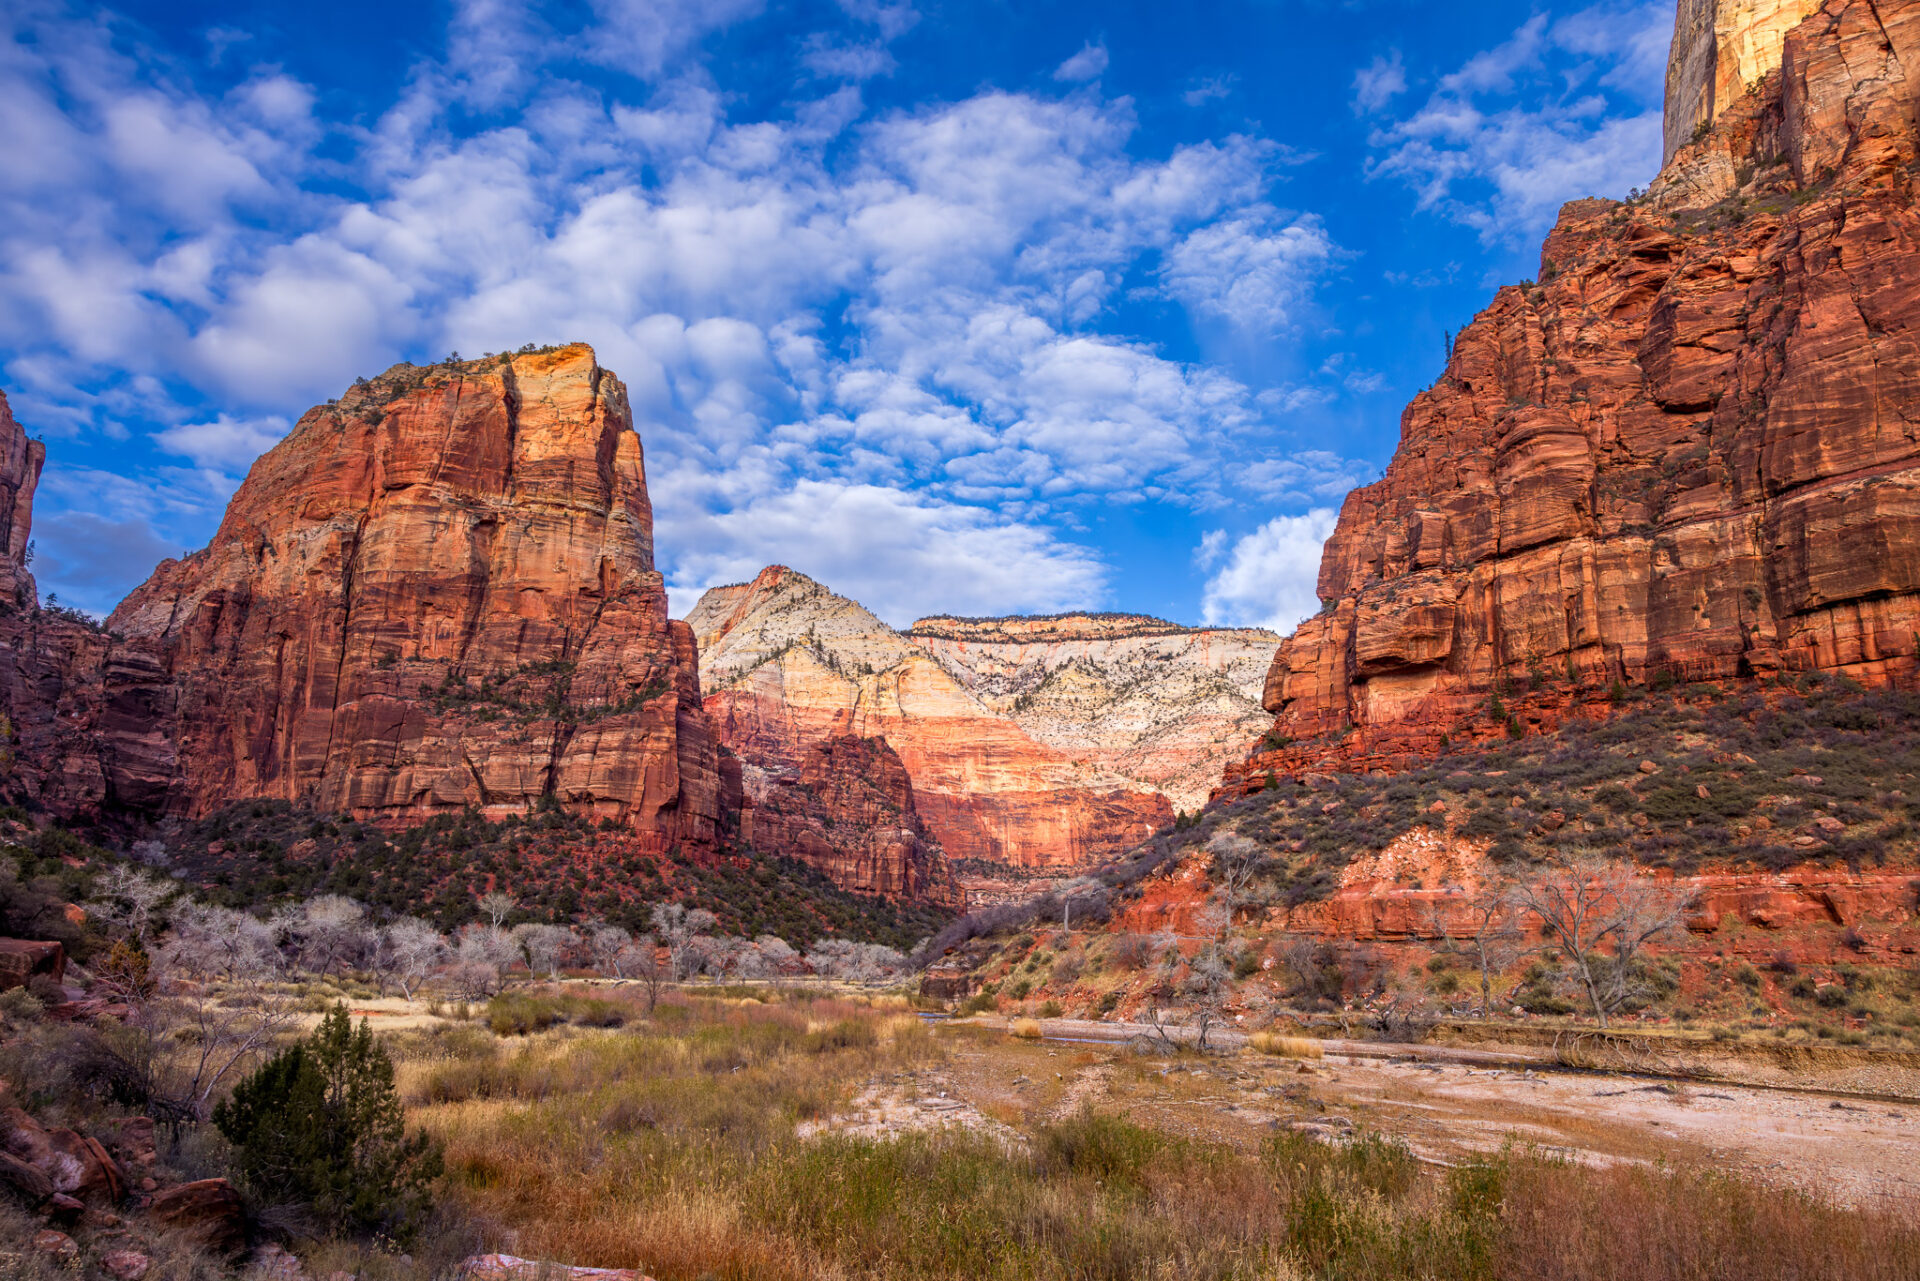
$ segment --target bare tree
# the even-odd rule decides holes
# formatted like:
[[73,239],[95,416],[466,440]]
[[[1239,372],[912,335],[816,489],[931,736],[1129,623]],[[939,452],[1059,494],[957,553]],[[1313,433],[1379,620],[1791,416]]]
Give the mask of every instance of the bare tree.
[[657,944],[651,935],[640,935],[633,941],[631,957],[625,963],[629,973],[641,984],[646,994],[648,1014],[652,1014],[657,1004],[661,985],[665,976],[665,968],[660,964]]
[[339,895],[324,895],[307,902],[292,923],[295,949],[301,966],[317,976],[326,977],[336,966],[351,967],[362,959],[369,937],[365,906],[356,901]]
[[1196,1032],[1196,1048],[1206,1051],[1210,1030],[1224,1018],[1225,1002],[1231,986],[1232,972],[1223,944],[1217,941],[1208,944],[1191,959],[1185,986],[1192,1002],[1190,1021]]
[[455,949],[455,962],[452,976],[457,990],[470,999],[490,996],[499,989],[502,973],[517,955],[514,943],[506,931],[490,925],[471,924],[461,929]]
[[1637,993],[1637,962],[1646,945],[1668,934],[1677,924],[1684,904],[1672,890],[1635,875],[1628,864],[1591,854],[1560,861],[1555,873],[1521,885],[1518,902],[1540,918],[1544,934],[1555,941],[1586,992],[1598,1023],[1606,1028],[1609,1014]]
[[[293,1022],[297,1012],[294,1000],[274,982],[264,946],[251,955],[262,959],[253,964],[205,948],[204,936],[171,936],[155,950],[150,970],[136,976],[125,968],[110,977],[110,988],[132,1009],[114,1054],[124,1072],[144,1077],[143,1090],[160,1109],[177,1119],[206,1120],[214,1094],[235,1070],[272,1046],[279,1033]],[[210,963],[228,970],[220,985],[202,980]],[[212,921],[218,909],[201,909]]]
[[166,944],[172,966],[194,973],[230,979],[275,970],[281,958],[273,946],[273,930],[266,922],[242,912],[186,900],[175,908]]
[[1220,831],[1209,840],[1207,848],[1213,857],[1210,873],[1215,895],[1223,906],[1225,919],[1220,931],[1223,938],[1231,929],[1235,912],[1242,906],[1263,860],[1262,848],[1257,842],[1236,833]]
[[151,877],[145,872],[128,865],[116,864],[105,869],[95,880],[96,897],[86,905],[91,916],[145,949],[160,923],[160,910],[177,892],[177,885]]
[[490,925],[495,929],[500,929],[504,921],[518,906],[517,901],[513,896],[496,889],[479,897],[477,904],[481,912],[489,918]]
[[861,982],[879,981],[903,973],[907,959],[896,950],[877,944],[865,944],[843,939],[822,939],[813,945],[806,954],[806,960],[816,973],[828,977]]
[[512,930],[512,937],[533,973],[546,972],[549,978],[558,978],[579,938],[571,927],[549,924],[524,924]]
[[[1513,889],[1487,886],[1465,897],[1464,905],[1436,903],[1433,910],[1434,928],[1442,950],[1469,956],[1477,966],[1480,990],[1479,1016],[1486,1019],[1491,1013],[1491,978],[1534,949],[1525,944],[1519,918],[1520,905]],[[1449,932],[1450,914],[1456,907],[1471,932],[1456,941]]]
[[1073,908],[1078,900],[1084,909],[1094,907],[1103,898],[1106,887],[1097,877],[1082,876],[1070,879],[1059,887],[1055,892],[1061,902],[1063,929],[1070,933]]
[[678,981],[685,976],[694,940],[706,934],[717,922],[715,915],[704,909],[689,909],[680,903],[655,905],[651,914],[651,922],[660,941],[668,948],[673,980]]
[[603,976],[614,978],[626,978],[625,965],[631,954],[632,937],[624,928],[604,922],[590,923],[587,932],[587,943],[596,967]]
[[415,917],[402,917],[385,927],[381,934],[383,955],[404,998],[410,1000],[432,974],[447,953],[447,944],[443,936],[428,923]]

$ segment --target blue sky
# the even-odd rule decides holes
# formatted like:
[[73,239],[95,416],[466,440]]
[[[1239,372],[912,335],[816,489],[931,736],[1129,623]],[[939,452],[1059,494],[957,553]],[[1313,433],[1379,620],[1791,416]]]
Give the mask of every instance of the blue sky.
[[1311,609],[1319,549],[1344,491],[1378,475],[1397,439],[1400,407],[1440,371],[1443,343],[1505,283],[1535,274],[1539,240],[1563,200],[1643,186],[1658,168],[1660,89],[1674,6],[1309,0],[1137,5],[858,0],[577,0],[565,4],[133,3],[106,10],[11,0],[0,22],[0,385],[50,454],[34,521],[41,592],[103,612],[165,556],[203,545],[246,467],[309,406],[394,363],[583,338],[629,386],[647,458],[661,566],[680,612],[705,588],[784,561],[902,624],[921,614],[1128,608],[1190,622],[1290,624]]

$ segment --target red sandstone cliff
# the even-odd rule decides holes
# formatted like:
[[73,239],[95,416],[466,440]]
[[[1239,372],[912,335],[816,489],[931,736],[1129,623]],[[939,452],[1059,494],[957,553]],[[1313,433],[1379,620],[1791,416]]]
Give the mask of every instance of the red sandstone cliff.
[[894,898],[925,899],[961,908],[966,900],[947,866],[943,852],[918,814],[912,782],[900,758],[883,739],[847,735],[815,743],[805,751],[795,772],[778,774],[757,771],[752,802],[741,814],[740,840],[754,849],[791,855],[818,867],[842,888]]
[[[1280,646],[1264,696],[1279,735],[1303,740],[1349,731],[1336,750],[1344,758],[1428,750],[1484,713],[1495,690],[1556,684],[1573,700],[1663,673],[1691,681],[1817,668],[1880,684],[1920,680],[1920,221],[1913,198],[1920,153],[1920,4],[1832,0],[1783,37],[1779,65],[1675,156],[1648,199],[1631,204],[1586,199],[1567,206],[1544,248],[1539,282],[1506,288],[1460,337],[1443,377],[1405,411],[1401,444],[1383,480],[1351,493],[1324,554],[1318,588],[1327,608]],[[1325,752],[1325,741],[1255,757],[1232,784]]]
[[729,811],[717,748],[699,704],[693,635],[670,620],[652,553],[651,511],[624,388],[582,344],[531,354],[421,368],[402,365],[305,414],[288,437],[254,464],[208,548],[162,566],[111,615],[109,629],[126,637],[106,658],[105,729],[119,731],[104,753],[116,800],[195,816],[246,796],[281,798],[388,823],[474,806],[490,816],[523,811],[549,794],[568,808],[675,841],[716,844]]

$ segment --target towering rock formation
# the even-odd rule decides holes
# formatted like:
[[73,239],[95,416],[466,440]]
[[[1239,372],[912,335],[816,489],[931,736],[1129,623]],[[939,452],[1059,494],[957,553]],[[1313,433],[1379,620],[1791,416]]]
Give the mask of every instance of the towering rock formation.
[[[1715,77],[1709,130],[1680,147],[1646,201],[1582,200],[1567,206],[1544,247],[1539,282],[1506,288],[1460,337],[1443,377],[1404,412],[1401,444],[1383,480],[1351,493],[1324,554],[1318,589],[1326,607],[1279,648],[1264,694],[1282,739],[1353,733],[1257,758],[1235,776],[1240,786],[1310,755],[1425,751],[1485,712],[1496,692],[1554,687],[1573,698],[1598,696],[1614,680],[1708,680],[1819,668],[1875,684],[1920,679],[1920,220],[1915,211],[1920,2],[1831,0],[1781,39],[1776,69],[1737,54],[1733,79],[1765,71],[1750,93],[1727,105]],[[1794,6],[1727,1],[1710,7],[1716,54],[1767,47]],[[1676,63],[1678,131],[1693,138],[1691,80],[1700,55],[1685,33],[1707,8],[1684,4]]]
[[472,807],[494,816],[525,811],[549,795],[571,810],[677,841],[713,846],[728,819],[720,757],[700,707],[692,632],[670,620],[656,569],[641,453],[621,383],[577,345],[498,359],[395,369],[304,415],[289,436],[255,464],[207,549],[162,565],[110,616],[109,630],[124,637],[105,657],[100,733],[110,796],[121,804],[197,816],[239,798],[270,796],[388,823]]
[[1026,867],[1076,867],[1118,855],[1173,815],[1165,798],[1091,762],[1049,747],[982,702],[920,644],[902,636],[861,607],[792,570],[776,566],[763,571],[752,583],[709,590],[687,617],[699,643],[707,710],[724,742],[745,761],[747,789],[758,805],[784,777],[801,771],[812,746],[849,735],[883,739],[904,764],[919,814],[947,857]]
[[1042,618],[965,619],[940,616],[917,621],[905,636],[930,654],[989,709],[1009,717],[1034,740],[1164,794],[1179,810],[1197,810],[1217,783],[1224,763],[1243,754],[1246,742],[1270,722],[1259,703],[1263,679],[1279,637],[1262,629],[1189,628],[1145,616],[1077,614]]
[[0,603],[29,609],[37,603],[36,587],[27,565],[27,548],[30,537],[32,502],[45,457],[45,447],[40,441],[29,441],[13,417],[6,395],[0,392]]
[[1821,6],[1821,0],[1679,0],[1666,82],[1663,165],[1766,76],[1780,66],[1786,34]]

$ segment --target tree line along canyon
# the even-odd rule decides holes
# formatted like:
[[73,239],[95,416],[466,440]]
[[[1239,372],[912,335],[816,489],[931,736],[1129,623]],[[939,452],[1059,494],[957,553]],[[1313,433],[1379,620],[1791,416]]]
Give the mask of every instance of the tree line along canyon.
[[[452,1275],[503,1281],[593,1264],[619,1276],[1920,1276],[1920,491],[1920,4],[1896,0],[1681,0],[1667,74],[1664,166],[1645,194],[1565,205],[1529,281],[1500,288],[1410,406],[1385,474],[1346,496],[1319,568],[1320,611],[1287,636],[1123,614],[922,618],[902,631],[798,569],[774,565],[669,617],[638,430],[621,379],[578,342],[385,371],[310,409],[248,472],[207,547],[161,565],[103,620],[41,604],[27,553],[44,452],[0,397],[0,708],[6,719],[0,882],[0,1137],[11,1267],[115,1275]],[[356,1150],[374,1194],[327,1166],[325,1126],[286,1121],[306,1074],[316,1101],[383,1081]],[[991,1257],[938,1237],[912,1171],[939,1170],[957,1222],[1023,1223]],[[1697,1156],[1779,1175],[1733,1190],[1662,1166],[1647,1125]],[[1664,1262],[1624,1264],[1574,1229],[1635,1212]],[[649,1152],[661,1181],[625,1186],[581,1136]],[[1743,1244],[1711,1226],[1738,1199],[1772,1225]],[[1101,1272],[1081,1236],[1100,1224],[1118,1265]],[[1640,1127],[1631,1142],[1591,1128],[1609,1107]],[[1702,1217],[1683,1231],[1649,1207],[1685,1203]]]

